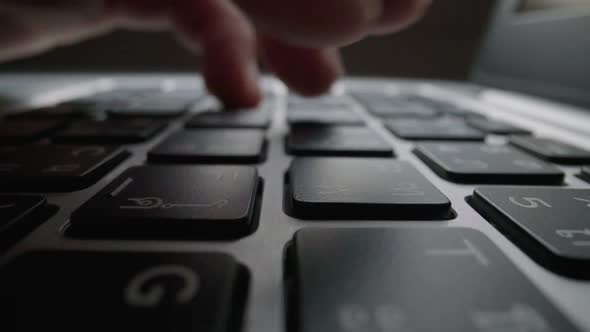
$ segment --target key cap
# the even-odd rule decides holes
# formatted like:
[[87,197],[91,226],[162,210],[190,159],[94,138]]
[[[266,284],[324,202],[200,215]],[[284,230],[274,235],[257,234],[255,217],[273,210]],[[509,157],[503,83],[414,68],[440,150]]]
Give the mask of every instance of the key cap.
[[391,118],[430,118],[435,117],[439,114],[435,109],[426,105],[417,103],[407,102],[393,102],[385,104],[373,102],[366,105],[369,112],[378,117]]
[[162,130],[165,126],[164,122],[148,119],[130,119],[126,120],[90,121],[83,121],[77,122],[67,129],[59,133],[52,139],[56,142],[61,143],[68,143],[83,144],[88,143],[95,144],[113,144],[136,143],[146,141]]
[[254,231],[257,225],[257,215],[261,185],[255,168],[246,166],[144,166],[129,169],[75,212],[72,216],[71,235],[85,237],[203,239],[233,238],[247,235]]
[[482,143],[423,143],[416,148],[415,153],[434,171],[440,176],[450,181],[459,183],[494,184],[520,184],[543,185],[558,185],[563,183],[564,173],[555,167],[508,146],[487,145]]
[[4,250],[17,241],[45,220],[42,215],[41,211],[46,204],[46,199],[41,196],[9,195],[0,195],[0,250]]
[[414,96],[404,95],[396,95],[392,96],[370,93],[371,94],[356,93],[355,96],[364,107],[371,113],[376,116],[386,118],[432,118],[438,116],[439,113],[436,108],[432,103],[428,103]]
[[154,117],[163,118],[179,116],[186,112],[196,103],[197,99],[195,98],[183,98],[161,97],[146,97],[120,101],[112,103],[105,107],[109,115],[115,117]]
[[287,120],[290,125],[315,124],[334,125],[364,126],[364,121],[355,113],[351,111],[334,110],[332,111],[326,112],[319,110],[299,110],[295,112],[287,112]]
[[306,109],[321,110],[345,110],[350,109],[352,105],[350,100],[344,96],[340,96],[326,95],[318,97],[302,97],[295,95],[290,95],[288,99],[288,110],[302,110]]
[[519,331],[542,332],[579,331],[485,236],[473,230],[457,228],[452,229],[320,229],[308,228],[296,233],[292,247],[288,251],[287,270],[288,314],[295,332],[338,331],[382,332],[387,331],[437,332],[443,331],[498,332]]
[[20,120],[46,120],[71,121],[78,119],[92,119],[97,120],[105,118],[104,113],[100,110],[89,108],[79,108],[71,107],[66,104],[61,104],[59,105],[44,107],[24,112],[7,115],[6,118]]
[[590,182],[590,166],[585,166],[584,168],[583,166],[582,172],[580,176],[583,179],[589,182]]
[[505,122],[488,119],[478,118],[471,118],[466,122],[471,126],[487,133],[501,135],[527,135],[532,133],[529,130],[518,127]]
[[590,189],[499,187],[482,187],[476,189],[470,200],[471,205],[491,223],[507,236],[526,253],[540,264],[557,273],[573,277],[590,279],[590,218]]
[[202,130],[190,130],[177,132],[149,152],[148,157],[151,162],[168,163],[257,163],[263,161],[265,157],[265,135],[263,131],[251,129],[204,129]]
[[3,320],[4,328],[12,326],[19,331],[80,331],[82,325],[84,331],[113,331],[236,332],[241,330],[241,322],[249,283],[247,270],[232,257],[222,253],[124,252],[36,251],[17,258],[2,269],[0,288],[2,293]]
[[235,111],[229,111],[207,112],[198,114],[191,119],[186,125],[187,128],[252,128],[265,129],[269,127],[271,120],[269,111],[251,110],[237,110]]
[[0,122],[0,144],[15,144],[31,142],[35,141],[49,135],[50,134],[64,125],[63,121],[55,120],[18,120],[14,120],[4,121]]
[[344,156],[388,157],[393,155],[393,151],[390,145],[374,132],[370,129],[366,127],[311,125],[298,125],[291,127],[291,131],[287,139],[287,151],[292,154],[297,155]]
[[514,136],[509,139],[511,144],[523,150],[533,154],[540,158],[560,164],[569,164],[576,165],[590,163],[590,152],[585,150],[580,149],[574,146],[551,139],[528,136]]
[[401,138],[409,140],[446,140],[469,141],[483,141],[485,138],[485,134],[467,126],[463,120],[445,118],[441,119],[430,120],[408,119],[399,119],[387,121],[386,126],[393,134]]
[[391,220],[404,220],[449,219],[452,213],[450,201],[409,163],[383,159],[327,158],[296,158],[289,168],[286,179],[286,201],[285,209],[288,214],[297,218],[318,220],[327,219]]
[[129,156],[128,152],[118,147],[94,146],[37,145],[17,149],[0,154],[0,182],[3,190],[26,191],[39,191],[58,192],[80,190],[93,184]]

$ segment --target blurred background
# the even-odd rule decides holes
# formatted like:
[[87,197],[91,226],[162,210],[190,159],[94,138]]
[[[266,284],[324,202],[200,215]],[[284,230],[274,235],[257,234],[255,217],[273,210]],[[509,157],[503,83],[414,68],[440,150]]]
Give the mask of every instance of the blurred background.
[[[452,79],[457,80],[467,79],[494,8],[495,0],[435,0],[432,9],[422,21],[404,32],[391,36],[370,38],[344,49],[343,52],[349,73],[354,75]],[[43,55],[0,65],[0,72],[19,71],[99,71],[104,72],[115,71],[119,72],[156,71],[193,71],[199,69],[199,59],[179,46],[172,35],[168,33],[141,33],[125,31],[118,31],[109,35],[71,46],[59,48]]]

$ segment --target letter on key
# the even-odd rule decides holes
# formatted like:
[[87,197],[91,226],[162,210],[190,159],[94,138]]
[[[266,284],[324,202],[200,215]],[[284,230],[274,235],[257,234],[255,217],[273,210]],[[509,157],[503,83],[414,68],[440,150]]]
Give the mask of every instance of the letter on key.
[[240,326],[248,285],[247,269],[230,256],[219,253],[189,253],[153,252],[147,253],[111,252],[51,251],[31,252],[17,258],[0,270],[0,304],[3,309],[3,331],[58,331],[71,332],[90,331],[95,332],[117,331],[224,332],[236,332],[241,330]]
[[434,229],[326,229],[310,228],[298,232],[287,252],[287,279],[289,299],[289,317],[296,332],[322,332],[327,331],[350,332],[572,332],[578,331],[488,239],[476,231],[458,228]]
[[502,187],[483,187],[475,190],[470,202],[487,220],[508,235],[515,244],[519,246],[528,254],[540,264],[558,273],[579,278],[590,278],[590,210],[590,190],[586,189]]
[[86,237],[172,238],[226,238],[243,236],[253,232],[257,224],[256,215],[260,185],[256,169],[248,166],[144,166],[129,169],[74,213],[72,219],[71,235]]

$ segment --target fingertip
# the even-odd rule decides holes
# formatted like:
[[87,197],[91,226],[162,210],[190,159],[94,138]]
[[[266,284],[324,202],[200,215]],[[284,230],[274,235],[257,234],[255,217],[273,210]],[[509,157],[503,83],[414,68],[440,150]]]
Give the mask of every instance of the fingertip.
[[263,38],[261,47],[263,52],[264,61],[275,74],[290,88],[300,94],[306,96],[314,96],[322,94],[328,91],[337,79],[344,74],[344,68],[339,53],[333,49],[320,49],[304,48],[288,45],[280,41],[267,38]]
[[224,105],[226,109],[237,109],[250,108],[259,104],[262,99],[262,92],[259,83],[259,76],[257,67],[253,64],[242,65],[238,68],[233,69],[227,68],[220,68],[214,63],[206,63],[203,72],[205,80],[208,90],[220,100]]

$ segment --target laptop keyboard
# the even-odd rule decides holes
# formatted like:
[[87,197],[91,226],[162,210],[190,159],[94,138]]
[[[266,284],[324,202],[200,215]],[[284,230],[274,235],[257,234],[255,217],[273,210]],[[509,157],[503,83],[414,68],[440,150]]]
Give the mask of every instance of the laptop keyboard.
[[527,332],[584,331],[584,317],[568,314],[568,299],[546,286],[559,284],[578,295],[576,305],[590,306],[590,249],[590,167],[590,152],[555,137],[545,137],[536,127],[510,123],[445,99],[439,99],[411,89],[393,93],[362,89],[311,99],[271,92],[263,106],[250,110],[222,110],[199,89],[127,88],[69,100],[51,107],[6,116],[0,123],[0,258],[0,305],[6,309],[6,331],[50,330],[75,331],[84,330],[315,332],[420,332],[424,331]]

